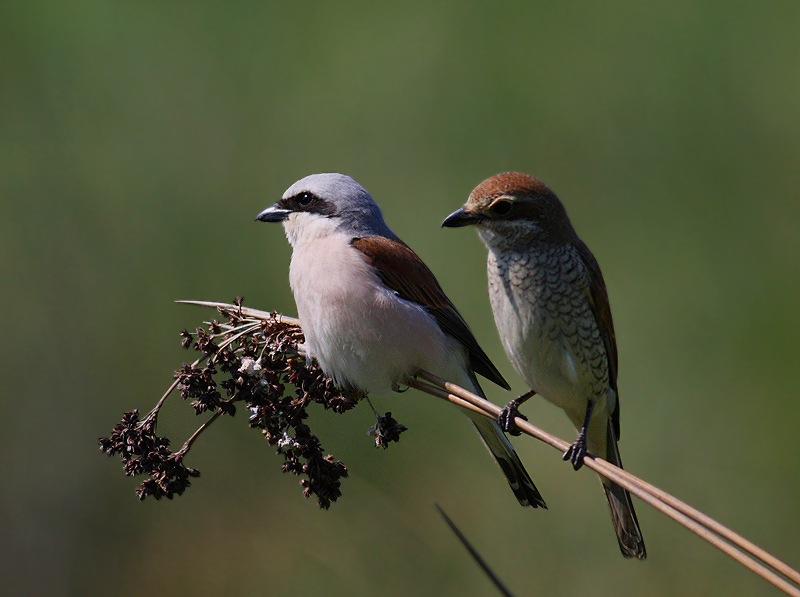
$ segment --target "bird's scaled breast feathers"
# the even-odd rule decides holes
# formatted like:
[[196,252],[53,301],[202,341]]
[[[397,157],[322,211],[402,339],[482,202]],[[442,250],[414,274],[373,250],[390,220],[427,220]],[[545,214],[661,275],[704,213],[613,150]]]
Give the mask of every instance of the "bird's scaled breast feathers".
[[588,277],[578,264],[571,263],[566,249],[552,254],[530,252],[497,254],[490,252],[488,264],[489,292],[496,323],[508,355],[518,372],[529,385],[545,398],[563,408],[586,403],[588,391],[603,396],[608,392],[608,371],[603,343],[599,339],[599,331],[586,296]]

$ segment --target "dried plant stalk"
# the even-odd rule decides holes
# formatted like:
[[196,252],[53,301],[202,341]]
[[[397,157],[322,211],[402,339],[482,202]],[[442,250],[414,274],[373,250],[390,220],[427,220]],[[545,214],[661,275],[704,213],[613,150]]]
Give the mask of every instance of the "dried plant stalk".
[[[800,573],[777,558],[713,519],[664,491],[621,469],[588,453],[584,461],[587,467],[617,483],[647,503],[681,524],[784,592],[795,597],[800,597]],[[496,419],[502,408],[454,384],[425,371],[418,371],[416,376],[430,383],[415,379],[408,382],[410,386],[492,418]],[[571,444],[540,429],[518,416],[514,422],[522,432],[552,446],[563,453]]]
[[[303,482],[305,496],[317,495],[320,507],[326,508],[341,495],[340,479],[347,476],[347,468],[331,455],[324,456],[319,440],[303,422],[308,405],[315,403],[339,413],[353,408],[361,396],[347,396],[313,363],[307,364],[298,346],[303,340],[299,319],[244,307],[238,299],[234,304],[198,301],[179,302],[215,308],[228,319],[227,323],[209,322],[208,329],[199,328],[194,334],[183,331],[184,347],[193,346],[204,355],[176,373],[176,380],[147,416],[140,420],[136,410],[126,413],[110,437],[100,439],[100,448],[109,455],[120,454],[127,475],[149,474],[137,492],[141,500],[148,495],[171,498],[182,493],[199,471],[184,466],[182,461],[199,434],[221,415],[235,415],[235,402],[244,401],[250,413],[250,426],[258,428],[285,459],[283,471],[306,476]],[[800,597],[800,573],[728,528],[664,491],[605,461],[587,454],[585,466],[612,480],[710,543],[787,594]],[[174,454],[168,450],[169,440],[155,434],[159,409],[176,388],[192,405],[198,414],[208,411],[215,413]],[[494,419],[500,414],[500,407],[454,384],[425,371],[418,371],[413,379],[406,380],[409,386]],[[377,445],[384,447],[406,429],[386,413],[370,431]],[[519,430],[564,452],[570,444],[517,417],[515,422]],[[218,384],[214,377],[221,372],[229,377]],[[294,386],[294,395],[286,396],[286,383]],[[225,398],[218,390],[218,386],[226,390]]]
[[[184,459],[199,435],[223,415],[236,415],[238,404],[243,403],[249,415],[249,426],[258,429],[284,459],[282,470],[301,476],[305,497],[316,496],[319,506],[326,509],[341,496],[341,480],[347,476],[346,465],[323,451],[322,443],[306,422],[309,407],[316,404],[336,413],[342,413],[354,408],[361,396],[344,392],[313,363],[308,363],[298,347],[304,339],[297,320],[246,308],[238,300],[235,305],[214,304],[227,321],[212,321],[192,333],[184,330],[181,335],[184,348],[193,348],[202,355],[191,364],[185,363],[175,374],[175,381],[147,416],[141,419],[137,410],[126,413],[110,435],[99,440],[101,450],[109,455],[120,455],[126,475],[146,477],[137,491],[138,498],[172,498],[183,493],[190,485],[191,478],[199,477],[199,470],[184,466]],[[170,439],[156,434],[158,417],[163,404],[177,390],[198,415],[213,413],[176,452],[169,451]],[[385,448],[400,437],[405,428],[387,413],[380,416],[370,432],[375,438],[375,445]]]

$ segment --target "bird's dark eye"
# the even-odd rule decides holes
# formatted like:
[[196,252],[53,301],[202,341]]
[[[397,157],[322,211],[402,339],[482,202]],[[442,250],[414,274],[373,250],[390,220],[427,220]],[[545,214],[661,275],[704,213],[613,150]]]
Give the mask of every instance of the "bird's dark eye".
[[304,192],[296,196],[296,200],[299,206],[306,207],[310,205],[315,198],[313,194],[308,192]]
[[490,210],[493,215],[501,216],[505,216],[511,211],[512,207],[512,202],[505,200],[498,200],[491,206]]

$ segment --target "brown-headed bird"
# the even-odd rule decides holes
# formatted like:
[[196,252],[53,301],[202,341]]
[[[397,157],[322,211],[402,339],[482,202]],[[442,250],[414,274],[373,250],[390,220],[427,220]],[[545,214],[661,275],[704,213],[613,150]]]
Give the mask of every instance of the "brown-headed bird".
[[[500,422],[506,431],[513,432],[518,406],[535,393],[562,408],[579,431],[577,439],[563,456],[578,470],[587,451],[617,466],[622,466],[617,443],[620,435],[620,411],[617,390],[617,349],[608,297],[600,267],[593,255],[576,233],[562,204],[553,191],[538,179],[522,173],[503,173],[487,179],[472,191],[466,204],[444,220],[443,227],[474,225],[488,249],[488,274],[489,294],[495,320],[504,347],[515,368],[533,390],[506,405]],[[646,550],[630,494],[620,486],[601,477],[621,551],[625,557],[646,558]]]

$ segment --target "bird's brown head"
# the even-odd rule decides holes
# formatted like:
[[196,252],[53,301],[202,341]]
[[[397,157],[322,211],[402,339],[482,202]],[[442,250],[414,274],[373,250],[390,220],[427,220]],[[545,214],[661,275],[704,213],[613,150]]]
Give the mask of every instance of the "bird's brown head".
[[510,172],[496,175],[485,180],[473,190],[464,206],[446,218],[442,225],[446,227],[457,227],[475,224],[481,232],[491,232],[506,236],[511,235],[516,236],[523,232],[540,240],[555,243],[570,242],[574,237],[575,233],[562,204],[553,191],[537,178],[523,173]]

